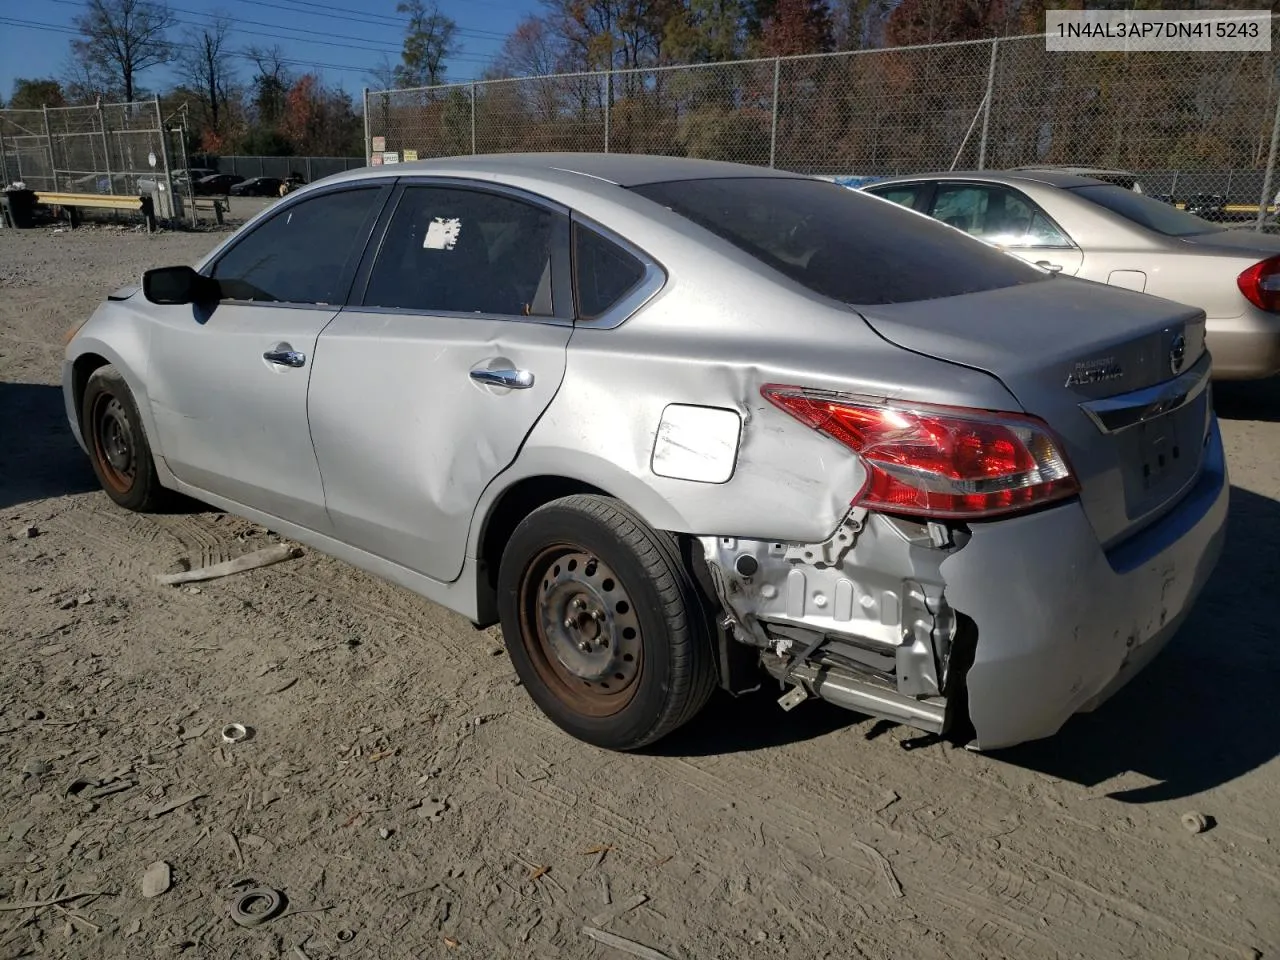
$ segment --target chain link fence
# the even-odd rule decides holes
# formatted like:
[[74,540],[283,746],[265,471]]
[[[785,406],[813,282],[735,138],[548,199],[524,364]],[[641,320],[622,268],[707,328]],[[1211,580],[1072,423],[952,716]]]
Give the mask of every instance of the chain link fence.
[[167,172],[168,142],[162,131],[158,106],[154,100],[137,102],[30,110],[0,110],[0,171],[6,184],[20,179],[32,190],[134,195],[140,192],[139,180],[153,181]]
[[995,169],[1044,164],[1120,169],[1138,174],[1146,192],[1220,206],[1223,219],[1255,219],[1260,226],[1280,182],[1273,174],[1280,121],[1280,44],[1275,43],[1280,17],[1273,17],[1271,52],[1047,52],[1044,35],[774,59],[522,78],[365,93],[366,153],[373,164],[437,156],[516,151],[607,151],[681,155],[765,165],[854,182],[882,176],[953,169]]

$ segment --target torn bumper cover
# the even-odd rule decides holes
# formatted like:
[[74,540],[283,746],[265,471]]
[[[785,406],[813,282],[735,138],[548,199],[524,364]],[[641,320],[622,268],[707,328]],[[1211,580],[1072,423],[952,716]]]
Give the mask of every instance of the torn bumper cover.
[[[1146,664],[1177,630],[1207,580],[1222,550],[1229,489],[1220,433],[1215,422],[1197,485],[1163,519],[1108,551],[1104,551],[1078,501],[1031,514],[952,531],[855,510],[827,543],[807,545],[708,537],[700,538],[716,589],[731,618],[736,638],[764,650],[762,661],[771,673],[845,706],[932,730],[957,719],[946,715],[949,700],[963,680],[977,749],[991,749],[1052,735],[1075,713],[1096,707]],[[972,666],[951,668],[961,619],[977,627]]]
[[962,555],[949,558],[941,565],[950,603],[978,623],[976,658],[968,673],[969,713],[977,734],[975,747],[990,749],[1053,735],[1073,713],[1095,709],[1150,661],[1179,628],[1222,554],[1229,489],[1220,431],[1215,420],[1207,445],[1201,475],[1192,490],[1162,519],[1109,551],[1102,550],[1082,510],[1074,504],[977,528]]

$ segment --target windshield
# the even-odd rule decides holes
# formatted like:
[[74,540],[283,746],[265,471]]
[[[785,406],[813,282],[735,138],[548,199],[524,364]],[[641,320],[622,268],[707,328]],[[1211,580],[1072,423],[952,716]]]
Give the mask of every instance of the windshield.
[[846,303],[869,305],[934,299],[984,291],[1049,279],[1046,273],[938,222],[889,202],[829,182],[796,178],[749,177],[688,180],[646,184],[631,189],[693,221],[815,293]]
[[1074,193],[1139,225],[1165,236],[1179,237],[1210,233],[1225,229],[1179,209],[1171,205],[1114,185],[1091,185],[1073,188]]

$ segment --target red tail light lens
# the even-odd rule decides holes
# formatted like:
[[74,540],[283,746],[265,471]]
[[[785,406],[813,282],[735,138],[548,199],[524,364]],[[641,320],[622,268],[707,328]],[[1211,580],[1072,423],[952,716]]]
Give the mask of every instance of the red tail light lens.
[[869,471],[866,485],[854,502],[874,510],[940,519],[980,519],[1024,511],[1077,494],[1080,488],[1061,450],[1042,421],[1029,416],[943,407],[878,402],[831,392],[772,384],[761,388],[765,398],[800,421],[842,443],[861,457]]
[[1253,304],[1260,309],[1270,312],[1280,312],[1280,255],[1260,262],[1250,267],[1238,276],[1237,281],[1241,293]]

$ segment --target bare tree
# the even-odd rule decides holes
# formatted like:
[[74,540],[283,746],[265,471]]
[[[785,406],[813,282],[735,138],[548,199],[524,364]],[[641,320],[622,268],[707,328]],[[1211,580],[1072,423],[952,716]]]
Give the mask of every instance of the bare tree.
[[244,55],[253,60],[255,65],[255,74],[252,80],[253,94],[252,99],[259,123],[269,126],[278,122],[283,114],[285,106],[285,99],[293,80],[280,45],[268,47],[249,46]]
[[393,89],[397,86],[396,79],[396,73],[397,67],[392,63],[387,55],[383,54],[376,66],[369,70],[367,76],[376,90],[388,90]]
[[228,98],[228,87],[232,78],[227,43],[232,24],[225,15],[219,14],[212,25],[200,27],[189,32],[186,37],[183,52],[178,62],[180,75],[193,89],[199,92],[207,117],[209,130],[219,132]]
[[76,17],[74,23],[83,38],[72,40],[73,53],[89,75],[105,76],[120,87],[125,100],[132,101],[135,95],[135,76],[148,68],[170,62],[174,57],[174,49],[166,36],[177,22],[167,6],[157,0],[87,0],[84,13]]
[[401,58],[403,62],[394,69],[399,87],[435,86],[443,82],[445,71],[445,59],[457,52],[456,24],[452,19],[440,12],[436,0],[402,0],[396,8],[397,13],[409,15]]

